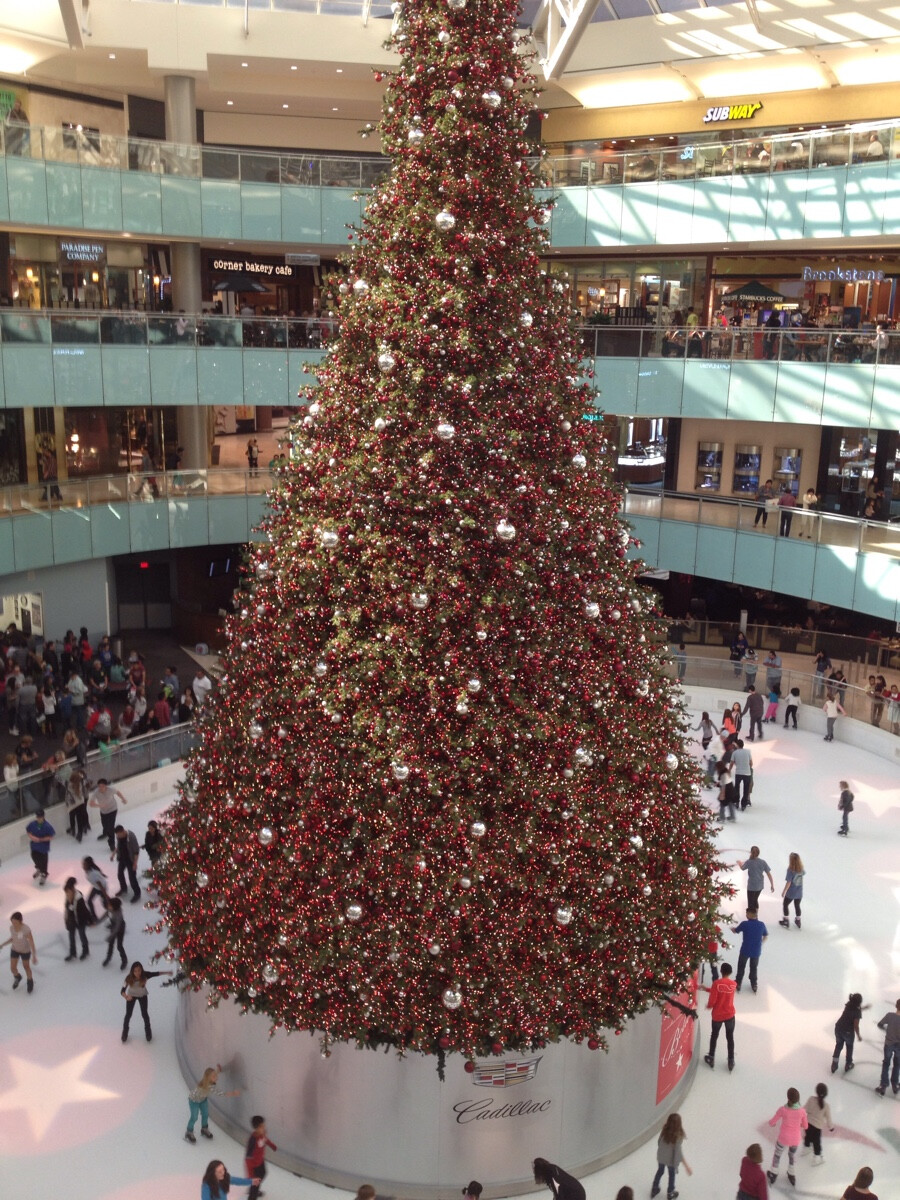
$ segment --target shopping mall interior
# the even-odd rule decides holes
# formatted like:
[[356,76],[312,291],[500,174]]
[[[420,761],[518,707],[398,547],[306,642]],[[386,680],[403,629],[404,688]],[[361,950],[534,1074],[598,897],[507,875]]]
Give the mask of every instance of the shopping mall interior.
[[[693,663],[683,684],[689,716],[744,693],[720,668],[739,622],[785,650],[810,701],[798,734],[776,727],[757,748],[754,806],[718,838],[729,871],[758,839],[780,885],[789,851],[812,861],[803,931],[779,929],[776,898],[765,895],[762,988],[739,1007],[737,1071],[699,1069],[682,1111],[693,1178],[679,1177],[681,1195],[706,1200],[733,1193],[746,1144],[775,1145],[767,1121],[792,1085],[805,1097],[826,1080],[837,1127],[820,1167],[801,1159],[798,1195],[836,1198],[866,1164],[881,1198],[900,1194],[897,1097],[876,1095],[883,1037],[873,1024],[898,998],[899,724],[874,725],[865,682],[870,669],[900,681],[900,9],[881,0],[608,0],[568,5],[561,25],[550,2],[527,1],[519,25],[532,34],[543,91],[527,127],[534,191],[551,206],[544,266],[571,295],[584,374],[597,393],[590,419],[604,422],[637,558]],[[237,578],[241,545],[257,537],[269,484],[316,384],[316,369],[340,336],[328,285],[373,189],[391,172],[377,134],[386,76],[398,62],[385,43],[397,5],[371,0],[0,0],[0,605],[36,646],[86,624],[93,637],[168,638],[173,646],[217,648]],[[207,1154],[182,1141],[187,1091],[173,1040],[177,989],[153,990],[154,1044],[118,1043],[118,981],[92,961],[66,965],[58,893],[33,887],[23,839],[0,867],[3,919],[18,906],[33,928],[42,965],[33,997],[0,976],[6,1019],[0,1046],[0,1134],[8,1183],[36,1196],[64,1186],[73,1200],[195,1196]],[[858,694],[837,744],[824,747],[809,663],[819,648],[841,663]],[[624,1184],[648,1195],[656,1158],[654,1138],[585,1179],[589,1200],[611,1200]],[[829,1074],[831,1026],[850,991],[869,1003],[853,1076]],[[267,1194],[317,1200],[325,1186],[281,1170],[274,1154]],[[839,779],[851,779],[858,807],[851,839],[834,838]],[[171,778],[152,793],[137,783],[136,830],[164,808]],[[128,950],[148,962],[162,941],[129,919]],[[242,1175],[242,1145],[219,1129],[211,1149]],[[77,870],[76,845],[60,837],[53,876]],[[239,1065],[225,1065],[236,1088],[247,1085]]]

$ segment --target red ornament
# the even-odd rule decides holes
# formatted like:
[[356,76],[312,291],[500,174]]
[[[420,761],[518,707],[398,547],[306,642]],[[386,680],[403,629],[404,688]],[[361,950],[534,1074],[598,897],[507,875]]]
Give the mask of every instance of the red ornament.
[[476,1066],[475,1062],[469,1059],[465,1064],[464,1070],[468,1073],[474,1073]]
[[587,1043],[589,1049],[593,1051],[599,1049],[600,1043],[598,1039],[594,1038],[590,1038]]

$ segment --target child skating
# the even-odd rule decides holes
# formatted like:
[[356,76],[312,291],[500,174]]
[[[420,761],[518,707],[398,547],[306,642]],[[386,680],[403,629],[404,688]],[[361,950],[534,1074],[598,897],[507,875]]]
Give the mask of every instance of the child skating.
[[807,1115],[808,1123],[804,1138],[804,1150],[800,1153],[805,1154],[811,1149],[813,1153],[813,1165],[821,1165],[824,1161],[821,1144],[823,1128],[827,1127],[831,1133],[834,1129],[830,1108],[826,1100],[828,1093],[827,1086],[823,1083],[818,1083],[814,1094],[809,1097],[804,1107]]
[[774,687],[769,689],[768,694],[768,703],[763,721],[763,723],[777,723],[777,715],[780,696],[780,692]]
[[808,1128],[808,1120],[806,1110],[800,1106],[800,1094],[796,1088],[789,1088],[787,1092],[787,1103],[779,1108],[767,1124],[771,1126],[780,1125],[771,1167],[767,1172],[768,1183],[774,1184],[777,1178],[780,1161],[784,1150],[788,1149],[789,1161],[787,1177],[793,1187],[796,1183],[794,1168],[796,1152],[801,1140],[801,1134]]
[[845,779],[840,782],[841,791],[838,804],[838,809],[842,815],[842,822],[841,826],[837,832],[839,836],[847,836],[849,832],[849,813],[853,811],[854,803],[854,794],[850,791],[848,782]]
[[196,1138],[193,1131],[199,1115],[201,1122],[200,1134],[210,1140],[213,1136],[209,1129],[209,1097],[215,1095],[227,1097],[236,1097],[240,1094],[237,1089],[226,1091],[217,1088],[218,1078],[222,1068],[218,1063],[215,1068],[208,1067],[195,1088],[189,1094],[189,1119],[184,1137],[190,1144],[196,1144]]

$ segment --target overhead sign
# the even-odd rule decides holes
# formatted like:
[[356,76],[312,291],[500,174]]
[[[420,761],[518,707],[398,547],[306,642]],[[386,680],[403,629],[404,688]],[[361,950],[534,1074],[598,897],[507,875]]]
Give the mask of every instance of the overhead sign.
[[747,120],[752,118],[763,106],[761,102],[743,102],[736,104],[710,107],[703,119],[704,123],[716,123]]
[[834,266],[827,269],[819,269],[804,265],[802,277],[803,281],[832,281],[855,282],[884,282],[885,274],[883,270],[861,269],[842,266]]
[[312,253],[287,253],[285,256],[286,263],[295,265],[318,266],[322,265],[320,255]]
[[213,272],[238,273],[246,273],[264,278],[293,278],[295,273],[294,267],[283,261],[277,262],[243,256],[237,257],[214,257],[209,260],[209,267]]
[[105,261],[106,255],[106,244],[80,239],[59,239],[59,255],[62,260],[72,263],[101,263]]

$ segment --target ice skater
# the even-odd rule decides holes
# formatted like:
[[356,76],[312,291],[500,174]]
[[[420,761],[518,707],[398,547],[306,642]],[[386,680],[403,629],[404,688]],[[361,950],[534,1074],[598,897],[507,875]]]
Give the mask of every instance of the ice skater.
[[838,835],[847,836],[849,832],[849,813],[853,811],[854,803],[854,794],[850,791],[848,782],[842,779],[840,782],[841,791],[838,804],[838,809],[842,815],[842,824],[838,831]]
[[260,1183],[258,1179],[231,1176],[220,1160],[214,1160],[209,1163],[202,1180],[201,1187],[201,1200],[223,1200],[228,1196],[232,1184],[242,1187]]
[[248,1200],[257,1200],[262,1194],[260,1190],[261,1184],[266,1175],[265,1153],[267,1148],[277,1151],[277,1146],[268,1138],[264,1116],[257,1115],[251,1118],[251,1126],[252,1130],[245,1149],[245,1165],[249,1175],[253,1177],[254,1181],[248,1195]]
[[189,1118],[183,1140],[196,1145],[196,1138],[193,1131],[199,1115],[201,1121],[200,1134],[210,1140],[213,1136],[209,1129],[209,1097],[213,1095],[228,1097],[236,1097],[240,1094],[238,1089],[227,1091],[217,1088],[218,1078],[222,1069],[218,1063],[215,1067],[208,1067],[194,1089],[188,1094],[189,1110]]
[[789,914],[790,905],[793,901],[795,912],[794,923],[799,930],[801,926],[801,904],[803,896],[803,883],[805,872],[801,858],[796,852],[792,852],[789,857],[789,864],[785,877],[785,884],[782,892],[783,910],[783,917],[778,923],[783,927],[788,929],[790,925]]
[[804,1106],[807,1115],[808,1125],[804,1137],[804,1149],[800,1154],[807,1154],[811,1148],[813,1155],[813,1165],[821,1165],[824,1161],[822,1153],[821,1141],[823,1128],[827,1127],[830,1132],[834,1131],[830,1107],[827,1102],[828,1088],[824,1083],[818,1083],[816,1087],[815,1095],[811,1095]]
[[838,1070],[841,1051],[845,1049],[845,1074],[853,1070],[853,1049],[855,1040],[861,1040],[859,1025],[863,1009],[863,996],[858,993],[851,993],[840,1016],[834,1026],[835,1042],[830,1072],[834,1073]]
[[887,1013],[878,1023],[877,1027],[885,1032],[884,1052],[880,1082],[875,1090],[881,1095],[885,1094],[890,1076],[891,1089],[895,1095],[900,1091],[900,998],[895,1003],[895,1011]]
[[152,1031],[149,1018],[147,984],[150,979],[164,975],[171,976],[173,971],[146,972],[139,961],[134,961],[120,992],[126,1002],[126,1009],[121,1038],[123,1043],[128,1041],[129,1027],[135,1004],[139,1003],[144,1024],[146,1040],[152,1042]]
[[0,949],[11,944],[10,967],[13,978],[13,990],[19,987],[22,977],[18,969],[20,961],[25,972],[27,993],[33,993],[34,985],[31,967],[37,964],[37,956],[32,932],[29,926],[24,924],[22,913],[18,911],[11,913],[10,924],[10,937],[0,945]]
[[768,935],[767,927],[759,919],[755,909],[747,909],[746,918],[736,926],[734,932],[742,935],[742,942],[739,954],[735,989],[740,992],[745,969],[749,963],[749,978],[752,992],[757,993],[757,968],[763,945]]
[[676,1176],[679,1165],[683,1165],[689,1176],[693,1173],[683,1156],[682,1144],[686,1137],[680,1115],[672,1112],[667,1118],[658,1139],[657,1152],[657,1168],[653,1181],[650,1195],[652,1199],[660,1193],[660,1184],[664,1173],[668,1171],[668,1181],[667,1200],[674,1200],[679,1194],[676,1188]]
[[750,850],[750,856],[747,860],[737,862],[737,866],[743,871],[747,871],[747,908],[758,910],[759,906],[759,897],[764,888],[764,877],[768,877],[771,892],[774,893],[774,881],[769,864],[760,857],[760,848],[754,844]]
[[121,899],[113,897],[108,900],[108,914],[109,918],[107,938],[107,953],[102,965],[107,966],[111,960],[114,948],[118,948],[120,959],[120,965],[123,970],[127,965],[127,957],[124,950],[124,938],[126,927]]
[[735,1065],[734,1042],[735,1011],[734,998],[736,991],[736,981],[731,978],[732,966],[726,962],[721,965],[719,978],[713,982],[710,988],[707,1009],[711,1009],[712,1025],[708,1054],[703,1059],[710,1068],[714,1068],[715,1052],[719,1034],[724,1025],[725,1030],[728,1058],[728,1070],[732,1071]]
[[808,1127],[807,1113],[800,1105],[800,1094],[796,1088],[789,1088],[787,1092],[787,1103],[779,1108],[767,1124],[771,1126],[780,1125],[771,1167],[767,1172],[768,1183],[774,1184],[777,1178],[780,1161],[784,1150],[788,1150],[789,1162],[787,1177],[793,1187],[796,1183],[794,1168],[796,1152],[801,1140],[801,1135]]

